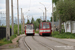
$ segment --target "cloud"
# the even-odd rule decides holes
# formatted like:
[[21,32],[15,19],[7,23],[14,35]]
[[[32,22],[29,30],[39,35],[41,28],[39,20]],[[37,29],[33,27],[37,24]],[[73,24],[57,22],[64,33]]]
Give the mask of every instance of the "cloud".
[[[27,19],[26,16],[28,15],[29,16],[33,16],[35,20],[38,18],[40,18],[40,16],[43,16],[43,13],[44,11],[45,12],[45,7],[47,8],[47,19],[49,20],[51,16],[52,10],[52,0],[18,0],[19,2],[19,16],[21,20],[21,8],[23,8],[24,17]],[[0,11],[5,11],[6,10],[5,5],[6,7],[5,3],[6,5],[5,1],[7,0],[1,0],[0,3]],[[13,0],[14,12],[14,16],[17,17],[17,0]],[[11,15],[11,0],[9,0],[10,2],[10,17]],[[42,4],[44,4],[46,6],[44,7],[43,5]],[[39,8],[43,9],[41,10]],[[41,5],[40,2],[42,3]],[[29,10],[31,11],[28,11]],[[42,13],[42,11],[43,10],[43,11]],[[26,12],[27,12],[27,13],[26,14]]]

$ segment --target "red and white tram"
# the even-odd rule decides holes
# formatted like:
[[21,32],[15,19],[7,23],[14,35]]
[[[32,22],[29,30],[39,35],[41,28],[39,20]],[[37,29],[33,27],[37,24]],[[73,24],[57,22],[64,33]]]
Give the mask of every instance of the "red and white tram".
[[39,35],[51,35],[52,31],[51,27],[51,23],[49,22],[42,22],[41,24],[40,22],[39,29]]
[[25,27],[25,35],[35,35],[34,29],[34,25],[32,24],[26,24]]

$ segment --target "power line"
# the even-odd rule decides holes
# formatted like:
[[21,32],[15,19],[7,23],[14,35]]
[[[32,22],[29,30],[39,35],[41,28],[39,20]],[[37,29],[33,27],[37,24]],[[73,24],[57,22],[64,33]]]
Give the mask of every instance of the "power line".
[[29,9],[30,11],[31,4],[31,0],[30,1]]

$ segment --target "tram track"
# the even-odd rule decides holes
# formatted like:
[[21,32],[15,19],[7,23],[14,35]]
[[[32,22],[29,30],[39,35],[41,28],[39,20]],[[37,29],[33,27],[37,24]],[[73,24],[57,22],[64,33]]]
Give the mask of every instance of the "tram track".
[[22,39],[24,39],[23,42],[27,49],[30,50],[32,49],[30,48],[25,40],[26,36]]
[[33,39],[40,44],[45,47],[49,49],[50,50],[54,50],[54,49],[47,45],[42,42],[40,42],[37,40],[32,36]]
[[[46,37],[42,37],[42,36],[25,36],[22,38],[22,42],[23,42],[25,48],[26,47],[27,49],[26,50],[37,50],[39,48],[39,50],[42,49],[42,47],[44,48],[45,47],[46,49],[48,49],[48,50],[55,50],[55,49],[59,49],[51,44],[50,46],[49,41],[52,41],[52,43],[55,42],[54,44],[58,46],[72,46],[72,45],[69,45],[68,43],[63,43],[64,42],[58,41],[58,40],[55,40],[51,38],[51,39]],[[41,39],[45,40],[45,42],[41,41]],[[48,43],[46,42],[46,40],[48,40]],[[38,45],[39,47],[37,47]],[[73,46],[75,48],[75,46]],[[27,40],[30,39],[30,40]],[[33,45],[36,44],[36,45]],[[29,42],[29,41],[31,41]],[[58,43],[56,44],[56,43]],[[57,44],[58,44],[58,45]],[[52,46],[51,46],[52,45]],[[36,47],[35,46],[36,46]],[[53,48],[54,47],[54,48]],[[60,48],[59,48],[60,49]],[[45,50],[45,49],[44,50]]]
[[[54,41],[55,42],[63,44],[68,46],[72,46],[72,45],[61,42],[54,40],[51,39],[46,37],[43,37],[43,38]],[[75,47],[74,45],[73,47]]]
[[44,37],[43,38],[56,42],[59,43],[66,45],[69,45],[55,40],[54,40]]

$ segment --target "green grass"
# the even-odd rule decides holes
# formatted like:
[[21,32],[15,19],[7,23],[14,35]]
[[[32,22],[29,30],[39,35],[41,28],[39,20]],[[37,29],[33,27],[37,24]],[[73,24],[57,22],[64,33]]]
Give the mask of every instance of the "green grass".
[[[17,37],[18,33],[18,28],[17,24],[14,24],[14,36],[13,34],[10,38],[10,41],[6,40],[6,38],[1,39],[0,42],[0,46],[7,44],[12,43],[12,40]],[[21,34],[25,34],[23,33],[25,32],[21,33],[21,23],[19,26],[19,35]],[[11,30],[12,28],[12,26],[10,25]]]
[[10,37],[10,41],[6,40],[6,38],[1,39],[0,42],[0,46],[7,44],[12,43],[12,40],[18,36],[15,34]]
[[64,33],[60,33],[56,31],[53,33],[52,32],[52,37],[59,38],[64,38],[71,39],[75,39],[75,34],[68,32]]
[[35,31],[35,33],[39,33],[39,29],[38,31]]
[[0,46],[2,46],[2,45],[11,43],[12,42],[5,39],[7,38],[2,38],[4,39],[0,40]]

